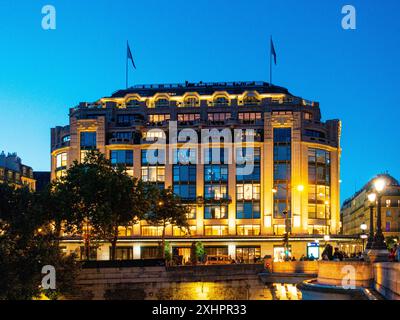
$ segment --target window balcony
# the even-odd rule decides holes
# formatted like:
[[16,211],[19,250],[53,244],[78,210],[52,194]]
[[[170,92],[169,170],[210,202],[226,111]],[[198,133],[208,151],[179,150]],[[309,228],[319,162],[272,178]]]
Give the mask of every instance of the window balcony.
[[112,138],[110,139],[109,140],[109,144],[134,144],[134,140],[133,139],[121,138]]

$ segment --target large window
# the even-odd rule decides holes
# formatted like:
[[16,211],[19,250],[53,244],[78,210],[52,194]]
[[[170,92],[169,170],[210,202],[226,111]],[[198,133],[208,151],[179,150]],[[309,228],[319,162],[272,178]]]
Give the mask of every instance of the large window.
[[260,217],[260,204],[259,200],[254,202],[238,202],[237,205],[236,218],[239,219],[259,219]]
[[178,122],[182,123],[183,122],[190,122],[195,121],[200,119],[200,114],[196,113],[190,113],[186,114],[186,113],[184,114],[178,114],[177,118]]
[[308,155],[308,217],[312,219],[330,219],[330,155],[329,151],[319,149],[309,148]]
[[111,150],[110,152],[110,156],[112,165],[123,165],[129,167],[133,166],[133,151],[131,150]]
[[248,236],[253,236],[260,235],[260,229],[261,231],[260,225],[238,225],[236,226],[237,230],[237,235]]
[[209,123],[216,124],[224,124],[227,119],[230,119],[231,115],[230,113],[209,113],[208,115],[208,119]]
[[196,165],[191,163],[196,163],[196,154],[195,149],[174,149],[174,154],[173,177],[173,187],[174,193],[181,197],[183,200],[190,201],[196,201]]
[[236,167],[237,174],[236,189],[236,219],[260,219],[260,196],[261,192],[260,181],[260,148],[243,149],[241,153],[237,152],[237,160],[246,162],[243,164],[238,164]]
[[118,115],[117,118],[117,125],[122,127],[131,126],[135,121],[135,120],[139,118],[135,115],[129,114],[126,114],[122,115]]
[[160,247],[156,246],[142,246],[140,251],[141,255],[141,259],[152,259],[161,258],[162,254],[161,253]]
[[236,247],[236,260],[240,262],[247,263],[255,263],[260,260],[261,256],[261,250],[260,246],[250,247],[244,246],[242,247]]
[[196,234],[197,229],[196,226],[189,226],[189,229],[185,228],[180,228],[176,226],[173,226],[173,236],[195,236]]
[[[117,246],[116,249],[116,260],[129,260],[133,259],[133,249],[132,247],[124,246]],[[110,257],[111,259],[112,250],[111,246],[109,249],[110,251]]]
[[149,122],[152,123],[160,123],[171,120],[170,119],[170,114],[153,114],[149,115]]
[[196,198],[196,185],[186,184],[174,184],[173,190],[175,194],[179,196],[182,200],[190,201],[194,201]]
[[132,139],[133,135],[133,133],[129,131],[122,131],[118,132],[113,132],[112,135],[113,138],[120,139],[128,140]]
[[258,112],[241,112],[238,114],[239,122],[246,124],[254,124],[262,119],[262,114]]
[[215,204],[206,204],[204,210],[204,218],[207,219],[227,219],[228,217],[228,207],[227,205]]
[[[224,164],[209,164],[204,166],[204,194],[206,200],[215,200],[228,199],[228,165]],[[206,154],[205,159],[206,163],[217,161],[224,163],[225,159],[224,154],[224,149],[212,149],[210,148]],[[218,160],[213,158],[213,152],[217,156]]]
[[165,176],[165,154],[164,150],[160,149],[142,149],[141,152],[141,157],[142,169],[141,167],[142,180],[145,182],[149,182],[157,184],[160,188],[164,188]]
[[66,167],[67,165],[67,153],[61,153],[56,155],[56,169],[62,169]]
[[228,226],[226,225],[213,225],[211,226],[205,226],[204,228],[204,232],[206,236],[221,236],[228,235]]
[[96,132],[81,132],[80,135],[80,143],[81,149],[92,149],[96,148]]
[[165,167],[161,166],[149,166],[147,167],[142,167],[142,180],[145,182],[149,182],[160,183],[165,181]]
[[228,189],[227,184],[205,184],[205,192],[204,192],[206,201],[207,200],[217,200],[226,199],[228,198],[227,187]]
[[144,236],[162,236],[162,227],[154,226],[142,226],[141,229],[141,235]]
[[224,182],[228,181],[228,166],[226,165],[205,165],[204,168],[204,173],[205,177],[204,178],[205,182]]
[[273,132],[274,142],[274,177],[273,175],[274,183],[274,218],[284,218],[284,211],[290,216],[291,212],[290,204],[291,200],[290,184],[291,180],[291,128],[274,128]]

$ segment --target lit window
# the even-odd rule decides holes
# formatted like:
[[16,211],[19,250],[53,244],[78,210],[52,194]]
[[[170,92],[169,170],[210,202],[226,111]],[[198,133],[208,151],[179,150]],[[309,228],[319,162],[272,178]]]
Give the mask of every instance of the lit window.
[[67,166],[67,153],[61,153],[56,155],[56,169],[61,168],[63,168]]
[[204,218],[207,219],[224,219],[228,218],[228,209],[226,205],[221,205],[217,204],[213,205],[209,205],[207,204],[204,209]]
[[238,225],[237,228],[237,235],[246,236],[253,236],[260,235],[260,225]]
[[162,138],[165,139],[165,135],[164,131],[156,129],[154,129],[144,133],[144,138],[148,140],[153,141],[153,140]]
[[178,122],[184,122],[195,121],[200,119],[200,114],[196,113],[191,113],[189,114],[178,114],[177,118]]
[[228,226],[224,225],[215,225],[211,226],[205,226],[204,229],[205,232],[204,232],[206,236],[219,236],[228,235]]
[[162,233],[163,227],[151,226],[142,226],[141,228],[141,232],[142,236],[162,236]]
[[170,114],[152,114],[150,115],[149,116],[149,121],[152,123],[159,123],[170,120]]
[[56,177],[57,179],[62,177],[66,176],[66,170],[57,170],[55,174],[56,174]]
[[195,236],[196,234],[196,226],[189,226],[189,230],[185,228],[180,228],[176,226],[174,226],[173,229],[173,236]]
[[149,166],[147,167],[142,167],[142,180],[145,182],[164,182],[165,180],[165,169],[164,167],[156,166]]

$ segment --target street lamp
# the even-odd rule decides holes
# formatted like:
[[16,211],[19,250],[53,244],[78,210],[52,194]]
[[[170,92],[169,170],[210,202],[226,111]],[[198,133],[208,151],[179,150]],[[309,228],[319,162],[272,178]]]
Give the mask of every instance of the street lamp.
[[384,241],[384,236],[382,231],[381,208],[381,201],[383,194],[383,192],[387,184],[386,180],[383,178],[377,178],[373,183],[374,189],[376,190],[377,206],[377,213],[376,232],[373,239],[368,256],[369,254],[370,261],[375,262],[383,261],[387,261],[388,257],[387,252],[387,247]]
[[372,244],[374,240],[374,234],[373,209],[375,205],[376,201],[376,193],[369,193],[368,196],[370,212],[370,224],[369,235],[366,247],[366,248],[364,249],[369,250],[372,248]]
[[[289,192],[292,188],[290,183],[288,183],[286,187],[280,186],[282,185],[277,185],[276,187],[272,188],[271,192],[275,194],[278,192],[278,188],[280,187],[284,190],[286,191],[286,201],[285,210],[281,213],[284,215],[285,223],[285,233],[284,238],[285,254],[286,262],[289,258],[289,235],[290,231],[289,210],[289,200],[288,195],[289,197]],[[301,193],[304,189],[304,185],[297,185],[296,189]]]
[[360,226],[360,228],[362,232],[360,235],[360,237],[362,240],[362,251],[366,250],[364,249],[365,239],[368,238],[368,237],[365,232],[367,228],[367,224],[363,223]]

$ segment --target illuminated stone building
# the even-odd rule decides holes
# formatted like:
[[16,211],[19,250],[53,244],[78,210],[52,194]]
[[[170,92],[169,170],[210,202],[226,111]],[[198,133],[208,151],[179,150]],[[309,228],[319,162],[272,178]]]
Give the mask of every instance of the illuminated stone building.
[[32,168],[23,164],[22,164],[21,160],[16,153],[9,153],[6,155],[3,151],[0,155],[0,183],[6,183],[13,186],[20,187],[24,186],[28,186],[31,191],[35,191],[36,187],[36,180],[34,179],[33,172]]
[[[130,175],[164,187],[170,186],[192,209],[189,219],[191,234],[187,235],[178,228],[168,225],[167,236],[173,251],[187,258],[190,252],[191,242],[202,241],[209,255],[227,255],[248,261],[271,253],[276,259],[281,255],[286,221],[290,231],[290,247],[296,257],[313,252],[314,256],[320,254],[318,241],[328,234],[333,242],[343,241],[345,237],[339,235],[340,227],[339,202],[340,140],[341,123],[338,119],[322,122],[319,104],[293,95],[286,89],[263,82],[207,83],[189,83],[184,84],[140,85],[118,91],[93,103],[81,103],[76,107],[70,109],[69,126],[52,128],[51,137],[51,170],[53,179],[64,174],[73,161],[82,159],[87,151],[94,148],[104,153],[115,164],[125,164]],[[197,163],[175,164],[171,161],[169,150],[179,148],[182,143],[178,143],[171,137],[169,123],[177,121],[178,132],[185,128],[195,129],[200,134],[201,129],[253,129],[254,147],[254,169],[251,174],[236,175],[237,163],[209,164]],[[122,258],[147,258],[156,255],[161,230],[143,221],[122,232],[117,255]],[[165,153],[166,162],[149,164],[146,155],[150,138],[163,138],[163,133],[154,132],[155,127],[166,131],[167,149]],[[109,250],[106,245],[97,251],[98,259],[109,259]],[[66,250],[74,250],[82,244],[65,239]],[[202,155],[200,149],[193,155],[198,160]],[[289,212],[287,221],[284,215],[285,210]]]
[[[344,235],[352,235],[359,236],[362,234],[361,225],[366,223],[367,227],[365,231],[368,235],[370,228],[370,206],[371,204],[368,199],[368,194],[374,192],[373,183],[377,178],[383,178],[387,184],[382,194],[381,205],[381,212],[382,230],[385,237],[393,236],[399,239],[400,235],[400,186],[398,181],[388,174],[382,174],[371,180],[350,198],[344,201],[341,209],[342,229]],[[376,208],[376,204],[374,204],[373,213],[374,230],[376,231],[376,216],[377,212]]]

